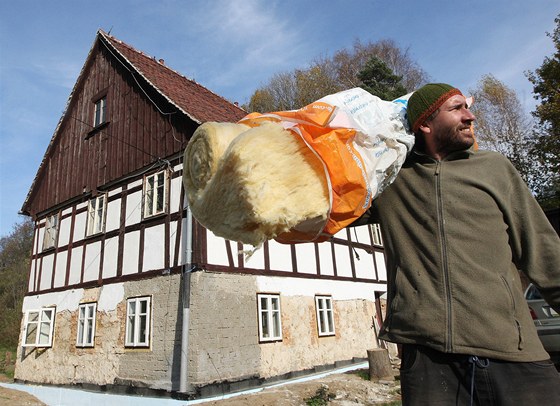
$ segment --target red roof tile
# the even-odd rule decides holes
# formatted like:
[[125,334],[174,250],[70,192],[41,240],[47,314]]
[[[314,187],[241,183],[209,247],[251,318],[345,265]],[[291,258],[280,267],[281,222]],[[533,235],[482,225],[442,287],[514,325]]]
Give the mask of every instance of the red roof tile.
[[196,122],[201,123],[209,121],[216,121],[235,122],[245,116],[247,112],[192,80],[185,77],[153,58],[100,30],[97,34],[103,39],[117,52],[145,79],[161,94],[184,113]]

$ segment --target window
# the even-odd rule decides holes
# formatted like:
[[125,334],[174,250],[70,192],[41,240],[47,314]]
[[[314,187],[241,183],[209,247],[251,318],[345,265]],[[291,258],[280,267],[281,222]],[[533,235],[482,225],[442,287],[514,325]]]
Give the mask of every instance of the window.
[[376,223],[371,225],[371,229],[373,234],[373,243],[374,245],[383,246],[383,242],[381,233],[380,224]]
[[167,196],[167,171],[162,171],[145,177],[144,188],[144,208],[143,212],[144,218],[150,217],[162,213],[166,212]]
[[103,96],[94,103],[95,105],[94,118],[94,122],[93,127],[97,127],[105,123],[106,121],[106,96]]
[[96,319],[96,303],[87,303],[85,304],[80,304],[78,310],[78,324],[77,339],[76,346],[81,347],[94,347],[94,342]]
[[127,313],[125,337],[125,345],[129,347],[149,347],[150,325],[150,297],[139,297],[137,298],[132,298],[127,300]]
[[316,304],[317,321],[318,325],[319,336],[335,335],[334,322],[332,300],[331,296],[316,296],[315,300]]
[[260,341],[275,341],[282,340],[281,318],[280,309],[280,299],[279,295],[259,294],[258,297],[259,331],[259,337]]
[[88,207],[88,213],[87,236],[93,235],[99,233],[101,233],[104,229],[105,216],[106,202],[106,195],[104,194],[90,200]]
[[25,319],[25,329],[23,347],[51,347],[52,345],[53,332],[55,315],[55,308],[45,308],[38,310],[34,310],[26,312]]
[[56,243],[58,232],[58,213],[46,218],[45,230],[43,244],[43,249],[46,249],[54,247]]

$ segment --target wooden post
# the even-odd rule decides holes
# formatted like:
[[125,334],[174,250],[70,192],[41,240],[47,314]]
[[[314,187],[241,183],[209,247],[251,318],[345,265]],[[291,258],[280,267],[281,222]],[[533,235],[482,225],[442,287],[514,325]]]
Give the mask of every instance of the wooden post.
[[383,379],[384,380],[394,380],[394,376],[387,349],[379,348],[375,348],[377,349],[367,350],[369,367],[369,374],[370,380],[374,381]]

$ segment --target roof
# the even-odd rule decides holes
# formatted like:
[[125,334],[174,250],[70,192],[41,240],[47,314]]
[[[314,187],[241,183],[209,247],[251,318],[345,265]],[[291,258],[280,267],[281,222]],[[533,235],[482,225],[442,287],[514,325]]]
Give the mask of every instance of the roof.
[[247,114],[244,110],[201,85],[171,69],[164,64],[162,60],[158,61],[155,57],[151,57],[140,51],[100,30],[97,35],[103,39],[121,56],[129,63],[132,68],[146,80],[155,89],[170,102],[196,122],[200,124],[207,121],[237,121]]
[[247,112],[239,107],[194,81],[169,68],[165,64],[106,33],[102,30],[98,30],[96,37],[72,91],[67,101],[64,112],[59,121],[22,207],[21,214],[28,214],[29,203],[41,175],[47,168],[47,158],[51,152],[73,100],[73,98],[87,74],[87,67],[99,46],[105,46],[113,56],[123,64],[125,68],[132,73],[138,86],[145,86],[138,80],[138,76],[148,83],[155,91],[161,95],[189,119],[199,124],[209,121],[230,122],[236,122],[245,116]]

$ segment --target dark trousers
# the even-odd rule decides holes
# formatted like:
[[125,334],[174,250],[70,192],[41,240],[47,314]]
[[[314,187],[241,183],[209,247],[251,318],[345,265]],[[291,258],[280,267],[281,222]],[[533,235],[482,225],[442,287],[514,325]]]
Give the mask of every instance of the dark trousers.
[[400,375],[402,400],[403,406],[440,405],[514,406],[537,406],[560,405],[560,375],[550,360],[534,362],[510,362],[464,355],[442,353],[422,346],[410,345],[403,345]]

